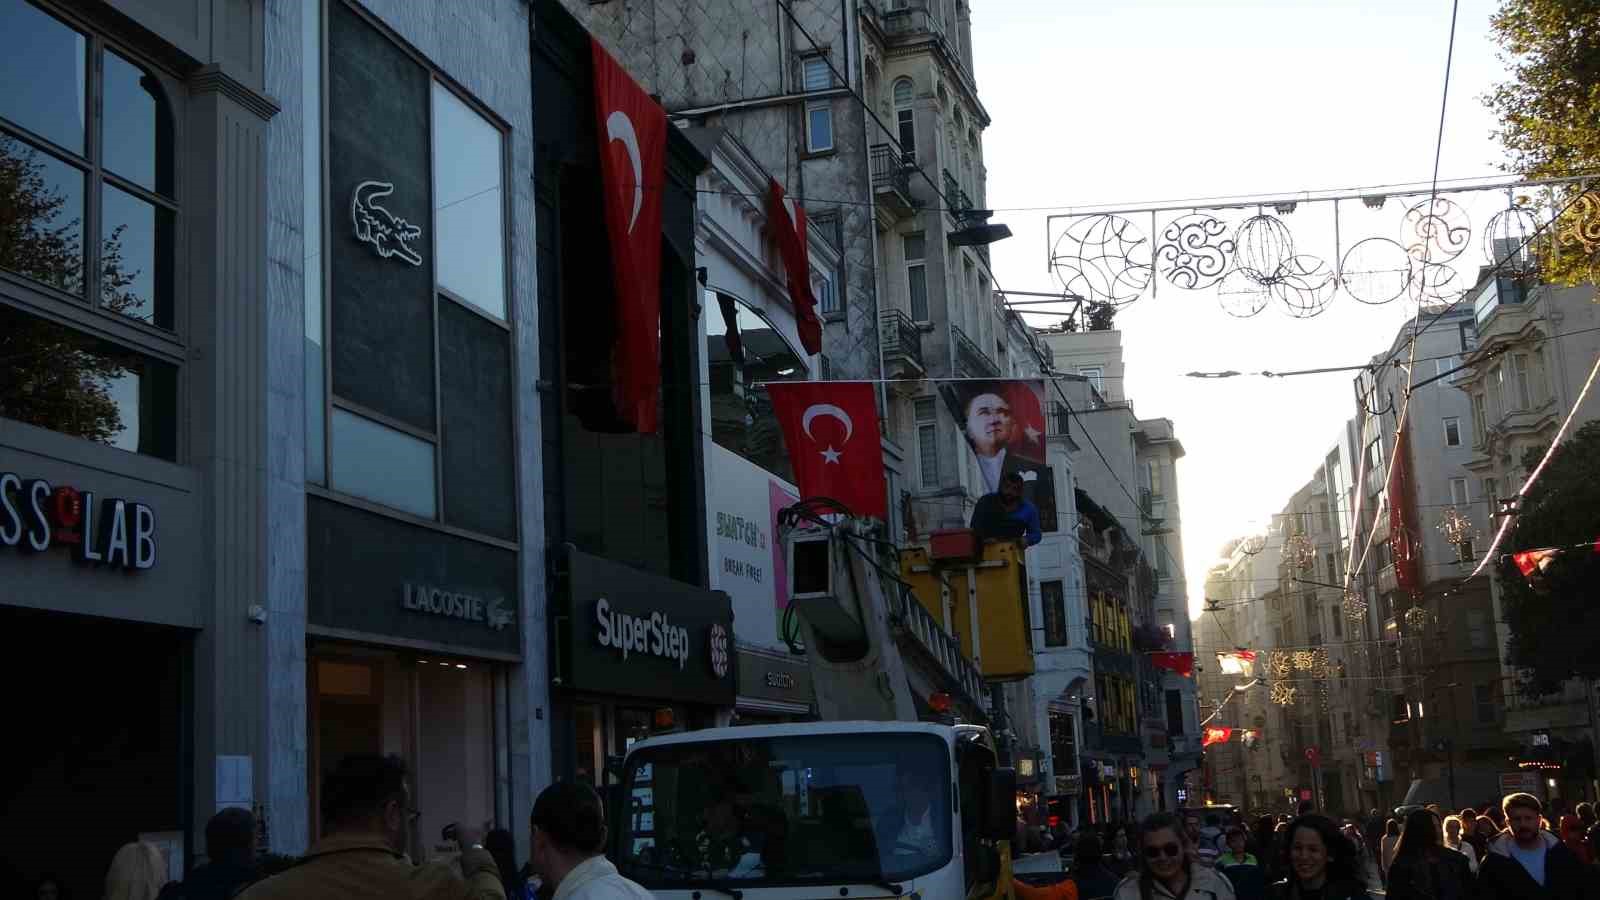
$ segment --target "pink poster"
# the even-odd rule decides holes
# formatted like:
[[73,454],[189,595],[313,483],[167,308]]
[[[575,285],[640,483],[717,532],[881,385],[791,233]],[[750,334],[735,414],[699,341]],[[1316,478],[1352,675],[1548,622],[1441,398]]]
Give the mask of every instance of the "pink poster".
[[783,640],[783,612],[788,603],[785,543],[780,538],[777,518],[780,510],[797,502],[799,498],[776,481],[769,481],[770,525],[772,560],[772,571],[774,575],[773,589],[777,616],[777,638]]

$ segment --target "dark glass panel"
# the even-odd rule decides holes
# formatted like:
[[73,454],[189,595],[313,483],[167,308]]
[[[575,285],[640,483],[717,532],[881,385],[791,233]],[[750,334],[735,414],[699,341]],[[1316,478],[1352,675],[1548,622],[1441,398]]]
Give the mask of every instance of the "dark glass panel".
[[76,153],[85,152],[86,44],[84,36],[23,0],[0,0],[0,86],[0,116]]
[[0,134],[0,267],[76,295],[83,294],[83,244],[84,174],[78,169],[15,138]]

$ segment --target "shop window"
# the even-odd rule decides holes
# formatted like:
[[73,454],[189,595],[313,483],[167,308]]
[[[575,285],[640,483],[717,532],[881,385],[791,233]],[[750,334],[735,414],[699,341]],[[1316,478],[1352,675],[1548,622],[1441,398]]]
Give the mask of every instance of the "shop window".
[[808,379],[808,367],[803,356],[790,344],[780,329],[762,311],[727,293],[707,290],[705,300],[706,357],[709,375],[709,406],[713,442],[786,480],[794,481],[793,470],[783,444],[782,433],[767,392],[756,383]]
[[435,445],[431,442],[340,408],[334,408],[331,421],[332,486],[336,489],[402,510],[423,518],[432,518],[436,515]]
[[176,459],[177,430],[177,367],[5,305],[0,305],[0,417],[103,443],[121,449],[171,460]]
[[505,239],[502,150],[502,132],[436,80],[432,85],[433,117],[434,240],[437,276],[440,287],[494,317],[505,320]]
[[1045,646],[1050,647],[1068,646],[1069,642],[1065,608],[1064,583],[1058,579],[1040,582],[1041,603],[1045,629]]

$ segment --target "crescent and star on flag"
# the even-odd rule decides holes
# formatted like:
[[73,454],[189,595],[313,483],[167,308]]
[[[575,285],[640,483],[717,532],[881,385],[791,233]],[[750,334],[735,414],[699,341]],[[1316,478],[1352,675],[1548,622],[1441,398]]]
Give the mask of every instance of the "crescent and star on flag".
[[[832,404],[813,404],[804,411],[802,418],[802,429],[808,438],[817,441],[811,430],[813,420],[822,416],[828,416],[837,419],[845,428],[844,438],[840,442],[841,447],[847,443],[853,434],[853,423],[846,411]],[[829,443],[820,453],[826,463],[838,464],[842,453]]]

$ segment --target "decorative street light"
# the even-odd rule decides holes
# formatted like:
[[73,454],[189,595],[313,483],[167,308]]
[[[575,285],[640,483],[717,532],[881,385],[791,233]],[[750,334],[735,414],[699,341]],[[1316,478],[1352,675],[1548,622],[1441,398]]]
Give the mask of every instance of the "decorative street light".
[[1294,570],[1302,570],[1308,568],[1315,562],[1317,555],[1316,547],[1309,537],[1304,534],[1294,534],[1285,540],[1283,551],[1283,558]]
[[1459,562],[1468,563],[1473,560],[1472,546],[1477,537],[1477,532],[1470,518],[1462,514],[1458,507],[1452,506],[1446,509],[1442,515],[1438,528],[1448,542],[1457,548]]

